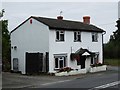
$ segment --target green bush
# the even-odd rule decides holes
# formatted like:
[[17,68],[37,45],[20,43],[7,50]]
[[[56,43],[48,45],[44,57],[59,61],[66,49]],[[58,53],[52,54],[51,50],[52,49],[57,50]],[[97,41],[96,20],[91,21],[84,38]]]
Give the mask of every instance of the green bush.
[[58,72],[65,72],[65,71],[69,72],[74,69],[71,69],[71,67],[63,67],[65,68],[60,68]]

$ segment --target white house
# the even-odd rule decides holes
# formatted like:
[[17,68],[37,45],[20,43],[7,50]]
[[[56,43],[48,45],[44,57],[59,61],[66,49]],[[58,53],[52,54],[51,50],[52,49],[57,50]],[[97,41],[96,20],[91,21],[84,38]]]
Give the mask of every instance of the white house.
[[11,32],[11,70],[14,71],[19,71],[23,74],[38,72],[43,72],[54,73],[60,69],[61,68],[66,67],[70,67],[73,69],[89,69],[91,64],[97,63],[98,62],[103,63],[103,35],[105,31],[95,26],[90,24],[90,17],[88,16],[83,17],[83,22],[64,20],[62,16],[58,16],[57,19],[46,18],[44,17],[39,17],[31,16],[12,31]]

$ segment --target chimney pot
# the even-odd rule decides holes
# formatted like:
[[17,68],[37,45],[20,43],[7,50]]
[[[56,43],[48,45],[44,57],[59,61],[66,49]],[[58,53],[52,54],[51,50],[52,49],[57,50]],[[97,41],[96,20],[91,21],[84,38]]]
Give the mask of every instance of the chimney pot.
[[90,16],[84,16],[83,18],[83,22],[86,24],[90,24]]
[[57,16],[57,19],[62,20],[63,20],[63,16]]

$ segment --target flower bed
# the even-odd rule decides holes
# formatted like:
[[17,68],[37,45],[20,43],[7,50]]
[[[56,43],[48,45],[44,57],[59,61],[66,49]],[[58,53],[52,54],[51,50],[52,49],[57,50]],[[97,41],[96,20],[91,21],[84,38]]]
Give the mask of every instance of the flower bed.
[[90,70],[91,73],[96,72],[102,71],[106,71],[107,67],[107,65],[100,65],[102,66],[91,67]]
[[55,73],[55,76],[65,76],[74,75],[81,74],[85,74],[86,73],[86,69],[82,69],[78,70],[72,70],[68,72],[67,71],[63,72],[59,72]]

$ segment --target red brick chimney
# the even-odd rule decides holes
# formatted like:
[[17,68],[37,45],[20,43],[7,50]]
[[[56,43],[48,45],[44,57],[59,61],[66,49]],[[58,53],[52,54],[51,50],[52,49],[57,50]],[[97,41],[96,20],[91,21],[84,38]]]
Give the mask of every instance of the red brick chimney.
[[57,16],[57,19],[62,20],[63,20],[63,17],[61,16]]
[[83,19],[83,23],[88,24],[90,24],[90,16],[84,16]]

